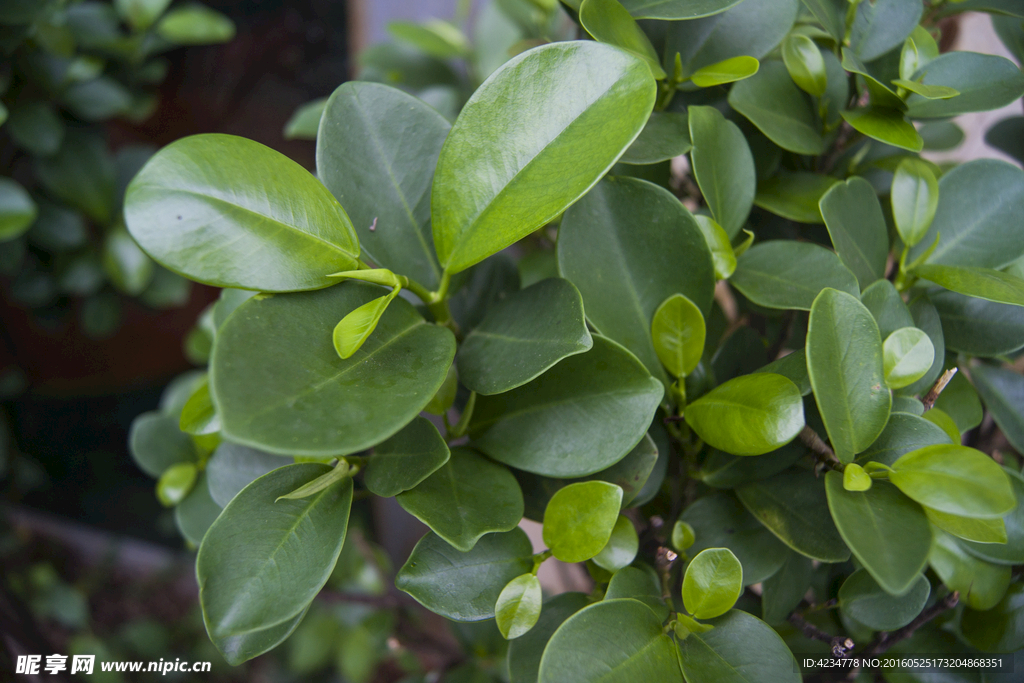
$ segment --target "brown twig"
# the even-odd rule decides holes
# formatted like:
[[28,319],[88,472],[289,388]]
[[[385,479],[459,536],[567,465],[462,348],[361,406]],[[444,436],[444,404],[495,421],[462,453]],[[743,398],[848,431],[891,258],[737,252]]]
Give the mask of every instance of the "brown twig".
[[818,641],[828,643],[830,647],[832,655],[837,658],[846,658],[855,646],[854,641],[848,637],[844,636],[834,636],[820,629],[816,626],[805,619],[799,613],[794,612],[788,617],[788,621],[800,629],[807,638]]
[[944,372],[938,379],[935,384],[922,399],[922,403],[925,411],[932,409],[940,394],[958,371],[959,370],[955,367]]
[[944,612],[948,611],[957,605],[959,600],[959,593],[954,591],[920,614],[910,624],[896,631],[881,633],[873,642],[869,644],[861,654],[866,655],[880,654],[885,652],[897,643],[910,637],[921,627]]
[[812,451],[823,468],[833,470],[842,471],[843,465],[838,459],[833,451],[811,427],[805,425],[799,435],[800,440]]

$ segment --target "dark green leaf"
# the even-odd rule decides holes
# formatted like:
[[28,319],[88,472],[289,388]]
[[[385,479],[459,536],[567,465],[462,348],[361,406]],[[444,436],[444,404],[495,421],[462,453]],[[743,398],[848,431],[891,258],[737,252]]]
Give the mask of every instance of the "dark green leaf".
[[865,61],[871,61],[902,45],[921,19],[923,8],[921,0],[875,0],[871,2],[863,2],[857,5],[857,11],[850,34],[850,43],[859,57]]
[[893,284],[887,280],[880,280],[865,289],[861,295],[861,301],[871,313],[879,327],[880,335],[883,340],[897,330],[902,328],[914,326],[914,320],[907,306]]
[[273,649],[279,645],[293,633],[306,614],[308,607],[290,620],[264,630],[255,631],[243,634],[221,638],[211,637],[212,642],[230,665],[236,666]]
[[197,455],[193,443],[189,435],[180,431],[177,416],[158,412],[150,412],[139,416],[133,421],[129,435],[129,450],[136,464],[149,476],[157,478],[168,468],[176,464],[196,461]]
[[461,57],[467,55],[470,51],[470,46],[468,40],[459,29],[447,22],[439,19],[431,19],[423,23],[418,23],[411,21],[392,21],[387,26],[388,32],[398,40],[406,43],[436,58],[445,59]]
[[762,617],[765,622],[771,624],[779,624],[786,621],[788,616],[799,604],[807,592],[811,584],[813,569],[813,561],[802,555],[789,551],[782,567],[773,575],[764,581],[762,593]]
[[195,485],[190,493],[175,509],[175,521],[183,536],[192,544],[198,546],[201,542],[206,532],[220,514],[222,508],[213,499],[207,484],[207,477],[206,473],[201,473],[197,479]]
[[1012,446],[1020,453],[1024,453],[1024,377],[1014,371],[980,364],[970,368],[971,376],[977,389],[998,426]]
[[970,643],[987,652],[1011,652],[1024,647],[1024,584],[1016,583],[1009,587],[1005,595],[992,610],[979,611],[968,609],[964,611],[961,626],[963,632]]
[[[963,142],[965,135],[962,129],[955,123],[951,121],[935,121],[921,124],[918,130],[924,141],[924,149],[928,151],[948,151],[956,148]],[[986,140],[991,146],[991,142],[986,135]]]
[[414,418],[442,385],[455,352],[455,337],[446,329],[426,323],[409,303],[399,298],[391,303],[371,338],[350,358],[342,361],[334,351],[328,332],[340,316],[375,297],[380,290],[374,286],[349,281],[328,289],[309,293],[249,299],[234,312],[219,331],[211,365],[211,389],[220,413],[225,436],[239,443],[287,455],[325,456],[359,452],[392,435]]
[[694,175],[714,218],[732,238],[739,233],[747,218],[754,199],[754,189],[756,183],[754,161],[746,140],[737,126],[723,117],[721,113],[712,107],[692,106],[688,109],[690,134],[692,142],[691,159]]
[[842,261],[856,276],[862,289],[884,277],[889,247],[888,232],[880,203],[871,184],[862,178],[855,177],[845,182],[834,185],[820,200],[819,206],[833,244]]
[[656,79],[664,79],[666,75],[659,62],[659,58],[650,40],[623,5],[616,0],[584,0],[579,9],[579,20],[583,27],[597,40],[620,48],[635,55],[647,63]]
[[955,88],[960,94],[949,99],[928,99],[915,94],[907,98],[908,115],[912,118],[945,118],[968,112],[986,111],[1000,108],[1021,97],[1024,92],[1024,75],[1014,63],[1003,57],[978,53],[953,51],[940,56],[914,73],[914,80],[919,80],[926,85],[940,85]]
[[986,519],[962,517],[930,509],[924,508],[928,520],[937,527],[961,539],[968,541],[975,541],[982,544],[998,544],[1005,545],[1007,541],[1005,525],[1002,518]]
[[497,253],[463,274],[457,280],[465,279],[465,284],[458,288],[449,301],[453,317],[463,332],[467,332],[478,325],[492,308],[505,298],[520,289],[520,279],[516,264],[507,253]]
[[[938,378],[944,369],[945,363],[946,348],[942,322],[938,312],[929,297],[924,295],[918,295],[910,301],[909,307],[913,320],[913,325],[927,332],[935,350],[935,358],[932,366],[926,375],[905,389],[904,393],[920,394],[926,392]],[[881,328],[883,323],[879,322]]]
[[810,310],[816,298],[823,289],[832,288],[855,296],[860,292],[856,278],[842,263],[837,255],[829,250],[811,243],[785,240],[775,240],[755,245],[737,258],[737,268],[730,281],[741,293],[756,304],[769,308]]
[[858,458],[858,462],[862,464],[869,461],[876,461],[890,466],[899,458],[905,454],[929,445],[950,444],[949,437],[941,428],[918,416],[902,413],[898,414],[894,413],[889,419],[883,431],[878,437]]
[[375,447],[365,469],[364,480],[367,488],[377,496],[390,497],[414,488],[434,473],[449,460],[449,448],[435,426],[427,418],[417,417],[396,434]]
[[608,584],[604,599],[611,600],[626,598],[632,598],[645,604],[663,619],[668,617],[669,609],[662,597],[662,589],[660,580],[654,570],[646,565],[642,564],[621,569],[614,574]]
[[36,218],[38,211],[36,204],[22,186],[10,178],[0,178],[0,242],[8,241],[17,237],[26,232]]
[[994,607],[1003,597],[1011,583],[1011,571],[1009,566],[998,566],[976,558],[965,551],[957,539],[943,531],[935,528],[933,545],[929,557],[929,564],[945,585],[951,590],[961,592],[960,599],[970,608],[977,610],[988,610]]
[[115,167],[103,139],[83,131],[74,130],[67,133],[57,153],[51,157],[35,159],[35,170],[44,187],[55,197],[83,212],[96,222],[107,225],[114,216],[115,190]]
[[65,132],[64,122],[51,104],[39,101],[25,101],[12,107],[6,128],[12,139],[21,147],[38,156],[48,156],[57,152],[61,145]]
[[830,35],[838,41],[842,40],[844,33],[844,18],[842,12],[845,12],[846,6],[841,0],[803,0],[803,5],[807,8]]
[[989,145],[998,149],[1020,161],[1024,161],[1024,116],[1014,116],[1000,121],[990,128],[985,135],[985,142]]
[[926,264],[916,268],[913,272],[920,277],[940,285],[952,291],[969,296],[996,302],[1024,306],[1024,280],[1009,274],[988,268],[964,267]]
[[641,18],[676,20],[703,17],[720,13],[737,4],[743,0],[624,0],[623,4],[634,17]]
[[795,441],[777,451],[759,456],[733,456],[713,449],[705,460],[699,472],[701,480],[708,485],[720,488],[733,488],[742,484],[766,478],[783,471],[803,457],[808,452],[801,444]]
[[[738,83],[731,89],[728,99],[730,106],[747,118],[772,141],[784,149],[800,154],[819,155],[825,150],[825,143],[820,131],[820,125],[807,97],[796,85],[783,62],[771,60],[762,63],[758,73]],[[816,46],[813,53],[821,59]]]
[[946,291],[938,291],[929,293],[929,298],[937,310],[941,320],[946,349],[982,357],[995,357],[1010,353],[1024,346],[1024,308],[1017,306],[992,302]]
[[923,575],[918,575],[905,594],[895,597],[883,589],[871,576],[867,571],[862,569],[855,572],[844,582],[839,592],[839,604],[844,614],[875,630],[892,631],[909,624],[923,609],[928,599],[931,589],[929,582]]
[[544,513],[543,530],[543,539],[556,557],[564,562],[579,562],[587,560],[600,553],[612,536],[622,501],[622,489],[615,485],[599,481],[573,483],[561,489],[553,496]]
[[229,442],[223,442],[216,449],[207,463],[206,471],[208,488],[213,499],[219,506],[224,507],[246,486],[254,480],[280,467],[290,464],[290,460]]
[[667,160],[689,152],[692,147],[686,113],[666,112],[653,112],[639,136],[620,158],[621,162],[631,164],[652,164]]
[[804,223],[819,224],[825,222],[819,210],[819,202],[826,192],[838,181],[834,178],[820,174],[805,172],[781,172],[760,183],[754,201],[757,206],[789,220]]
[[809,376],[807,370],[806,355],[804,349],[799,349],[757,370],[758,373],[771,373],[781,375],[789,379],[798,387],[802,396],[806,396],[811,393],[811,388]]
[[961,516],[986,518],[1001,517],[1017,504],[1008,477],[993,459],[974,449],[954,444],[928,446],[901,456],[892,466],[894,471],[890,473],[890,480],[906,494],[921,504],[939,511]]
[[694,633],[679,643],[680,661],[687,683],[797,683],[801,682],[800,668],[782,638],[768,625],[743,611],[731,610],[724,615],[708,622],[714,628],[703,633]]
[[511,683],[536,683],[541,660],[545,647],[557,628],[571,616],[590,603],[584,594],[573,592],[556,595],[544,603],[538,620],[531,630],[509,644],[508,657],[509,671]]
[[962,372],[958,372],[946,386],[935,402],[934,407],[940,409],[950,416],[956,425],[958,433],[964,433],[980,425],[985,415],[977,392]]

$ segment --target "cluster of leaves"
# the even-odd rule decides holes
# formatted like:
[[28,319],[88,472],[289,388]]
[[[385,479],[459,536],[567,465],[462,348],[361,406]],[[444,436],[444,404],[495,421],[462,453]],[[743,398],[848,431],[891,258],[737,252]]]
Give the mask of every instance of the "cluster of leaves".
[[132,0],[67,2],[55,0],[15,0],[0,6],[0,49],[5,55],[0,73],[0,143],[4,150],[4,175],[0,179],[0,274],[11,277],[10,296],[28,308],[43,309],[64,303],[68,297],[85,298],[79,313],[83,329],[92,336],[105,337],[117,328],[120,317],[119,292],[139,299],[156,308],[180,306],[189,298],[190,282],[154,264],[136,245],[124,228],[122,214],[124,187],[155,150],[145,146],[126,146],[114,153],[109,150],[104,122],[120,117],[136,122],[148,118],[158,105],[154,89],[164,78],[169,64],[159,56],[174,47],[224,42],[235,35],[230,19],[201,5],[170,6],[170,0]]
[[[296,119],[317,121],[317,176],[255,142],[220,134],[184,138],[157,153],[126,191],[126,226],[144,250],[172,272],[226,289],[204,325],[213,343],[209,371],[178,386],[160,411],[138,419],[132,449],[198,549],[197,571],[208,634],[229,661],[240,662],[275,647],[298,627],[342,551],[354,496],[389,496],[431,528],[396,575],[396,585],[427,608],[455,622],[492,622],[509,641],[507,665],[511,681],[791,681],[801,677],[792,653],[839,642],[838,650],[877,653],[911,643],[945,653],[1022,649],[1021,582],[1013,567],[1024,563],[1024,477],[1024,378],[1013,362],[1024,345],[1024,248],[1018,218],[1024,208],[1024,171],[992,159],[939,168],[916,153],[961,137],[950,116],[1004,106],[1024,94],[1024,74],[1008,59],[973,53],[938,53],[935,19],[969,8],[1004,12],[1001,35],[1020,44],[1022,12],[1014,3],[810,0],[587,0],[562,4],[530,0],[547,22],[564,14],[591,38],[536,45],[496,68],[466,101],[453,123],[416,96],[437,87],[438,59],[475,54],[451,23],[395,31],[422,51],[381,73],[410,92],[377,82],[349,82]],[[587,564],[595,590],[544,598],[536,571],[548,560]],[[545,549],[536,553],[518,523],[525,517],[542,523]]]

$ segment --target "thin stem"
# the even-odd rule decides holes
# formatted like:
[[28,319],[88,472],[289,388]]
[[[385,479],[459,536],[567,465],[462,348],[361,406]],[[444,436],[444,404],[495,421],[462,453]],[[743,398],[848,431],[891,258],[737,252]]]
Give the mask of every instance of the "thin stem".
[[931,410],[941,393],[959,369],[955,367],[944,372],[929,391],[922,399],[922,403],[925,411]]
[[841,461],[839,461],[834,452],[811,427],[805,425],[799,435],[800,440],[813,452],[820,463],[827,469],[842,471],[845,467]]
[[943,598],[930,608],[924,611],[908,625],[896,631],[882,633],[871,643],[867,647],[862,654],[867,655],[880,654],[885,652],[897,643],[910,637],[922,626],[943,613],[955,607],[959,601],[959,593],[954,591]]
[[842,636],[834,636],[820,629],[816,626],[805,619],[798,613],[794,612],[788,617],[788,621],[800,629],[804,636],[810,639],[828,643],[831,649],[832,655],[837,658],[846,658],[855,646],[854,641],[848,637]]

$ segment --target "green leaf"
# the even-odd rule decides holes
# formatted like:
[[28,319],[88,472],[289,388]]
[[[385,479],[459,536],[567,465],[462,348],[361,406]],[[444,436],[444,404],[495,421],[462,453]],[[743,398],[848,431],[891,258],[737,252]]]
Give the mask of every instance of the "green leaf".
[[898,329],[914,326],[914,320],[906,304],[891,282],[887,280],[880,280],[865,289],[861,295],[861,301],[872,314],[879,328],[881,338],[885,339]]
[[832,521],[824,488],[812,472],[791,469],[769,478],[736,488],[737,495],[746,508],[763,524],[785,544],[800,554],[824,562],[832,563],[846,561],[850,555],[850,551]]
[[500,593],[495,606],[495,615],[498,628],[506,639],[518,638],[530,631],[540,617],[542,606],[542,596],[541,583],[533,573],[526,573],[510,581]]
[[414,488],[448,462],[450,454],[447,445],[435,426],[427,418],[417,417],[392,437],[377,445],[365,468],[364,482],[369,490],[377,496],[391,497]]
[[198,471],[195,463],[184,462],[175,464],[166,469],[159,477],[156,488],[156,495],[161,504],[167,507],[174,507],[183,501],[193,489],[198,475]]
[[543,525],[543,539],[557,559],[567,562],[580,562],[593,558],[607,545],[617,521],[622,497],[622,489],[614,484],[598,481],[573,483],[557,491],[545,509]]
[[921,417],[903,413],[895,413],[890,416],[885,428],[879,436],[857,459],[860,464],[875,461],[891,466],[896,460],[905,454],[926,446],[950,443],[949,436],[939,427]]
[[441,386],[424,409],[424,411],[437,416],[444,416],[447,412],[454,404],[457,394],[459,382],[455,365],[453,364],[449,369],[445,379]]
[[636,566],[626,567],[614,573],[608,584],[604,599],[608,601],[625,598],[631,598],[639,601],[646,605],[663,620],[669,616],[669,609],[662,597],[662,591],[661,582],[654,569],[642,564]]
[[207,483],[207,477],[206,473],[200,473],[192,490],[175,509],[175,521],[178,528],[187,541],[196,546],[200,545],[206,532],[219,515],[222,509],[212,498]]
[[503,587],[514,578],[530,571],[533,565],[533,552],[529,539],[521,529],[515,528],[508,532],[489,534],[481,538],[470,552],[460,552],[433,533],[429,533],[418,542],[409,558],[396,576],[395,583],[397,588],[407,593],[432,612],[457,621],[481,621],[495,616],[495,604]]
[[695,219],[699,228],[704,236],[711,254],[716,279],[727,279],[734,273],[737,264],[736,255],[730,242],[728,235],[720,225],[708,216],[696,215]]
[[1024,452],[1024,376],[1006,369],[980,364],[969,369],[977,389],[990,413],[1008,441],[1019,452]]
[[790,613],[800,604],[811,584],[814,563],[808,558],[795,552],[788,552],[786,561],[778,571],[762,583],[762,619],[769,624],[779,624],[786,621]]
[[988,610],[997,605],[1006,592],[1011,580],[1011,571],[1009,566],[998,566],[976,558],[966,552],[954,537],[936,528],[932,548],[928,559],[932,568],[945,585],[951,590],[960,592],[960,599],[970,608],[977,610]]
[[804,5],[813,15],[828,33],[838,41],[842,41],[845,32],[844,19],[839,10],[845,11],[846,7],[840,0],[802,0]]
[[712,548],[701,552],[687,565],[682,586],[682,594],[684,605],[691,614],[698,619],[709,619],[720,616],[730,610],[736,602],[743,590],[744,585],[742,567],[739,561],[732,552],[724,548]]
[[[573,41],[546,45],[523,53],[499,68],[468,100],[441,150],[432,192],[434,242],[441,264],[450,275],[465,269],[541,227],[587,193],[638,136],[653,107],[656,93],[655,83],[645,63],[617,48],[593,42]],[[583,140],[588,151],[582,158],[578,153]],[[512,121],[506,116],[509,110],[521,112]],[[588,78],[577,78],[578,70],[586,68]],[[530,88],[519,87],[523,79],[529,79]]]
[[563,623],[553,635],[545,648],[539,671],[538,683],[592,683],[599,680],[608,683],[629,683],[633,681],[657,681],[667,683],[682,683],[683,678],[678,666],[674,642],[662,629],[662,619],[643,603],[630,599],[614,599],[596,603],[577,612]]
[[737,268],[729,282],[754,303],[767,308],[809,310],[823,289],[830,288],[857,296],[859,289],[855,275],[846,268],[834,252],[812,243],[787,240],[774,240],[755,245],[737,258]]
[[911,312],[914,325],[928,334],[935,350],[935,359],[931,368],[925,376],[907,388],[904,393],[922,393],[930,389],[945,368],[946,347],[942,321],[937,310],[928,296],[920,295],[912,298],[908,307]]
[[743,484],[770,477],[788,468],[807,454],[805,447],[795,440],[779,450],[760,456],[733,456],[714,449],[709,453],[699,471],[699,476],[704,483],[717,488],[734,488]]
[[308,606],[295,617],[281,624],[266,629],[223,638],[211,637],[211,641],[229,664],[236,666],[277,647],[294,632],[308,610]]
[[1013,352],[1024,346],[1024,309],[1017,306],[992,302],[947,291],[933,291],[928,295],[937,310],[941,320],[946,349],[981,357],[996,357]]
[[889,247],[888,231],[880,203],[871,184],[862,178],[855,177],[845,182],[834,185],[820,200],[819,207],[835,249],[844,263],[856,276],[862,289],[879,280],[884,278]]
[[718,14],[738,4],[743,0],[624,0],[623,4],[634,17],[642,19],[665,19],[670,20],[691,19]]
[[617,0],[584,0],[579,9],[579,20],[586,31],[598,41],[621,48],[645,61],[650,68],[655,79],[664,79],[666,75],[659,62],[659,57],[650,40],[623,5]]
[[875,630],[882,631],[893,631],[909,624],[924,608],[932,588],[927,579],[919,573],[904,595],[895,597],[878,584],[866,570],[862,569],[855,572],[844,582],[839,591],[839,603],[842,613]]
[[883,347],[883,363],[886,384],[893,389],[899,389],[910,385],[925,375],[931,367],[934,360],[935,350],[927,334],[916,327],[905,327],[895,331],[884,340]]
[[536,683],[543,652],[552,635],[567,619],[590,603],[585,595],[573,591],[554,596],[545,602],[535,625],[525,634],[509,643],[508,652],[508,664],[511,683]]
[[352,476],[353,472],[347,461],[341,460],[327,472],[286,494],[280,495],[275,502],[282,500],[299,500],[308,497]]
[[946,118],[965,113],[998,109],[1020,98],[1024,92],[1024,77],[1017,65],[1004,57],[970,52],[953,51],[943,54],[917,71],[912,80],[919,81],[925,85],[936,85],[950,87],[961,93],[950,99],[930,99],[914,94],[907,98],[907,114],[912,118]]
[[194,462],[198,457],[191,437],[179,430],[178,419],[175,415],[153,411],[140,415],[132,423],[129,435],[129,450],[137,466],[150,477],[157,478],[168,468],[179,463]]
[[955,444],[928,446],[903,455],[892,466],[894,470],[889,479],[906,494],[921,504],[939,511],[961,516],[987,518],[1000,517],[1014,508],[1016,501],[1008,477],[990,457],[974,449]]
[[593,346],[593,340],[585,322],[582,297],[574,285],[565,279],[551,278],[508,296],[491,307],[486,316],[465,339],[458,352],[459,379],[466,387],[483,395],[499,394],[523,385],[535,379],[566,357],[586,352]]
[[115,216],[115,176],[116,170],[105,141],[102,137],[80,130],[70,130],[65,136],[60,148],[54,156],[35,159],[35,170],[42,184],[52,196],[83,212],[95,222],[105,225]]
[[256,479],[278,468],[292,463],[280,456],[273,455],[228,442],[222,442],[216,449],[208,461],[206,467],[207,483],[212,498],[219,506],[224,507],[246,486]]
[[703,633],[694,633],[679,643],[679,661],[687,683],[798,683],[802,680],[798,664],[784,641],[771,627],[748,613],[738,610],[731,610],[724,615],[708,622],[712,629]]
[[49,156],[57,152],[61,145],[65,134],[65,123],[52,104],[38,101],[26,101],[17,103],[12,107],[6,128],[14,142],[36,156]]
[[756,373],[735,378],[717,387],[685,408],[686,423],[709,445],[735,455],[759,455],[773,451],[793,440],[804,426],[803,405],[799,389],[793,382],[782,376],[769,373]]
[[532,382],[512,391],[478,400],[470,427],[474,445],[491,457],[514,467],[546,476],[564,477],[583,476],[599,471],[622,459],[643,437],[663,394],[662,385],[650,376],[636,358],[615,343],[601,337],[594,337],[594,348],[586,353],[567,358]]
[[35,221],[38,211],[36,204],[22,186],[9,178],[0,178],[0,242],[11,240],[23,234],[31,225]]
[[664,301],[658,308],[653,317],[651,334],[655,351],[660,361],[675,378],[686,377],[702,359],[705,339],[705,324],[700,309],[691,301],[682,294],[675,294]]
[[287,157],[253,141],[229,135],[213,134],[184,138],[162,149],[147,163],[127,188],[125,203],[125,217],[129,231],[143,249],[168,269],[200,282],[217,286],[274,291],[317,289],[334,283],[326,274],[357,268],[359,241],[344,210],[317,179]]
[[691,527],[694,540],[691,547],[685,548],[691,556],[711,548],[727,548],[739,561],[742,566],[742,578],[744,585],[751,585],[763,581],[776,573],[785,561],[788,553],[786,546],[748,512],[734,496],[728,493],[715,493],[699,499],[687,507],[680,518],[681,522]]
[[434,252],[430,223],[430,190],[438,155],[451,126],[441,115],[421,101],[397,89],[374,83],[351,82],[342,85],[331,96],[324,111],[317,143],[317,173],[324,184],[345,208],[353,223],[364,255],[377,264],[406,276],[431,290],[438,288],[441,270]]
[[748,56],[738,56],[699,68],[691,75],[690,80],[699,87],[707,88],[743,80],[751,77],[758,73],[760,64],[756,58]]
[[923,415],[924,419],[940,427],[949,437],[952,443],[959,443],[961,439],[961,435],[955,423],[949,415],[937,408],[928,411]]
[[965,376],[963,372],[959,372],[953,376],[936,401],[934,406],[949,415],[954,422],[958,433],[964,433],[978,427],[983,420],[984,412],[978,394],[971,383]]
[[309,463],[287,466],[267,474],[250,484],[231,501],[207,532],[197,556],[197,575],[204,620],[212,638],[221,639],[267,629],[288,622],[304,611],[329,578],[345,540],[352,495],[352,483],[350,477],[306,499],[274,501],[329,469],[326,465]]
[[827,472],[825,484],[831,516],[844,540],[857,559],[887,593],[896,596],[905,594],[918,579],[927,561],[931,540],[929,525],[922,509],[893,486],[883,481],[876,481],[869,490],[861,492],[846,490],[843,485],[843,475],[837,472]]
[[285,455],[328,456],[358,452],[386,439],[411,421],[427,405],[445,379],[455,351],[455,339],[449,330],[426,323],[408,302],[397,298],[382,317],[375,334],[349,359],[341,360],[326,335],[339,316],[376,297],[379,287],[349,281],[329,289],[309,293],[249,299],[230,316],[219,330],[211,364],[211,390],[221,417],[224,437],[242,444]]
[[156,27],[156,33],[165,40],[180,45],[204,45],[228,42],[235,37],[235,26],[229,18],[218,12],[202,5],[195,4],[178,7],[165,14]]
[[923,239],[936,215],[939,198],[939,186],[931,165],[923,160],[912,158],[906,158],[899,163],[893,178],[891,192],[891,203],[894,222],[901,238],[906,245],[912,247]]
[[341,359],[348,359],[358,351],[369,336],[373,333],[391,301],[396,297],[401,289],[396,287],[389,294],[381,296],[361,305],[344,316],[334,328],[332,337],[335,349]]
[[463,57],[470,53],[471,48],[468,40],[459,29],[444,20],[436,19],[431,19],[423,23],[418,23],[411,21],[393,21],[388,23],[387,30],[393,37],[418,49],[427,54],[440,59],[445,59]]
[[754,203],[759,207],[784,218],[802,223],[820,224],[824,222],[819,209],[819,202],[826,192],[839,181],[834,178],[816,173],[802,172],[784,172],[772,176],[758,185]]
[[713,265],[706,242],[694,218],[670,192],[644,181],[625,178],[614,178],[603,181],[565,214],[559,230],[558,255],[560,272],[577,286],[582,294],[587,318],[602,333],[635,353],[654,377],[669,383],[651,339],[651,323],[657,309],[669,297],[678,293],[688,297],[703,313],[710,310],[714,289]]
[[826,288],[814,301],[809,318],[806,347],[809,374],[816,401],[836,456],[843,462],[851,462],[855,455],[867,449],[885,428],[891,406],[891,393],[885,384],[882,344],[876,323],[868,310],[852,295]]
[[[918,130],[924,141],[924,149],[928,151],[947,151],[957,148],[965,138],[963,130],[955,123],[951,121],[930,121],[921,124]],[[991,141],[987,143],[991,145]]]
[[861,466],[854,463],[850,463],[844,468],[842,481],[844,490],[852,492],[861,492],[869,490],[872,486],[872,479]]
[[299,139],[316,141],[319,127],[328,98],[319,98],[302,105],[294,111],[290,119],[286,122],[283,132],[283,137],[287,140]]
[[725,230],[732,239],[744,225],[753,203],[756,180],[754,161],[745,137],[735,124],[725,119],[721,113],[712,107],[702,106],[691,106],[688,111],[690,132],[692,142],[691,159],[694,175],[707,204],[714,218]]
[[859,57],[865,61],[871,61],[901,45],[918,24],[922,17],[923,7],[921,0],[874,0],[873,2],[861,3],[856,6],[856,15],[851,28],[850,43]]
[[592,558],[594,563],[600,567],[614,573],[631,564],[636,557],[639,547],[639,539],[635,527],[628,517],[621,515],[617,519],[608,542],[600,552]]
[[923,240],[910,252],[908,262],[921,257],[938,237],[938,245],[926,260],[930,264],[1001,269],[1024,254],[1024,247],[1015,228],[1014,220],[1024,212],[1024,171],[1005,162],[989,159],[980,159],[960,165],[943,175],[939,182],[939,201],[935,219]]
[[842,58],[841,67],[847,71],[860,75],[862,79],[858,79],[858,93],[864,86],[869,94],[871,107],[897,114],[906,111],[906,106],[902,99],[885,83],[878,78],[873,71],[868,68],[853,51],[844,47],[841,52]]
[[920,152],[924,144],[923,140],[915,128],[899,110],[878,106],[874,106],[866,108],[851,110],[841,112],[842,118],[856,130],[871,138],[896,147],[914,152]]
[[992,519],[985,519],[962,517],[930,509],[924,508],[928,520],[937,527],[961,539],[973,541],[982,544],[1007,544],[1007,537],[1004,520],[1000,518]]
[[960,626],[965,636],[971,644],[986,652],[1009,652],[1019,650],[1024,644],[1024,584],[1016,583],[1011,585],[1001,600],[990,610],[965,609]]
[[129,23],[135,30],[144,30],[150,27],[166,10],[170,4],[171,0],[115,0],[114,5],[119,15]]
[[[821,135],[819,123],[807,97],[796,85],[783,62],[772,60],[762,63],[760,71],[755,75],[733,86],[728,97],[730,106],[747,118],[772,141],[784,149],[800,154],[819,155],[825,151],[825,142]],[[815,46],[814,52],[821,58]]]
[[[450,297],[449,304],[453,317],[463,332],[467,332],[478,325],[490,310],[503,299],[520,289],[520,276],[515,262],[507,253],[497,253],[474,267],[456,280],[457,291]],[[466,282],[459,288],[460,281]]]
[[179,428],[184,432],[195,435],[201,435],[212,434],[220,431],[220,421],[210,394],[208,380],[204,380],[190,397],[183,407],[179,421]]
[[[985,132],[985,143],[1003,152],[1019,161],[1024,160],[1024,133],[1024,117],[1016,116],[1001,120]],[[964,135],[961,130],[961,142]],[[929,125],[939,125],[937,124],[925,124]]]
[[688,153],[692,147],[686,113],[652,111],[652,113],[640,134],[619,160],[628,164],[654,164]]
[[490,461],[467,448],[455,448],[447,461],[415,487],[398,494],[396,499],[405,510],[422,521],[435,533],[460,551],[469,552],[481,537],[487,533],[508,531],[516,527],[523,515],[523,496],[518,484],[507,468]]
[[825,94],[828,84],[827,73],[824,59],[821,52],[815,43],[808,36],[797,34],[792,34],[782,43],[782,54],[785,66],[791,78],[802,90],[815,97],[820,97]]
[[891,82],[897,86],[926,99],[947,99],[958,96],[960,93],[956,89],[944,86],[932,85],[925,85],[925,84],[903,79],[895,79]]
[[154,271],[154,264],[123,228],[115,228],[106,235],[103,244],[102,264],[112,284],[119,290],[133,296],[139,296],[146,288],[152,279]]
[[679,552],[683,552],[695,544],[695,533],[691,525],[683,521],[678,521],[674,524],[671,536],[671,543],[673,548]]
[[912,272],[922,278],[933,282],[958,293],[1000,303],[1024,306],[1024,280],[1009,274],[988,268],[964,267],[926,264],[915,268]]

